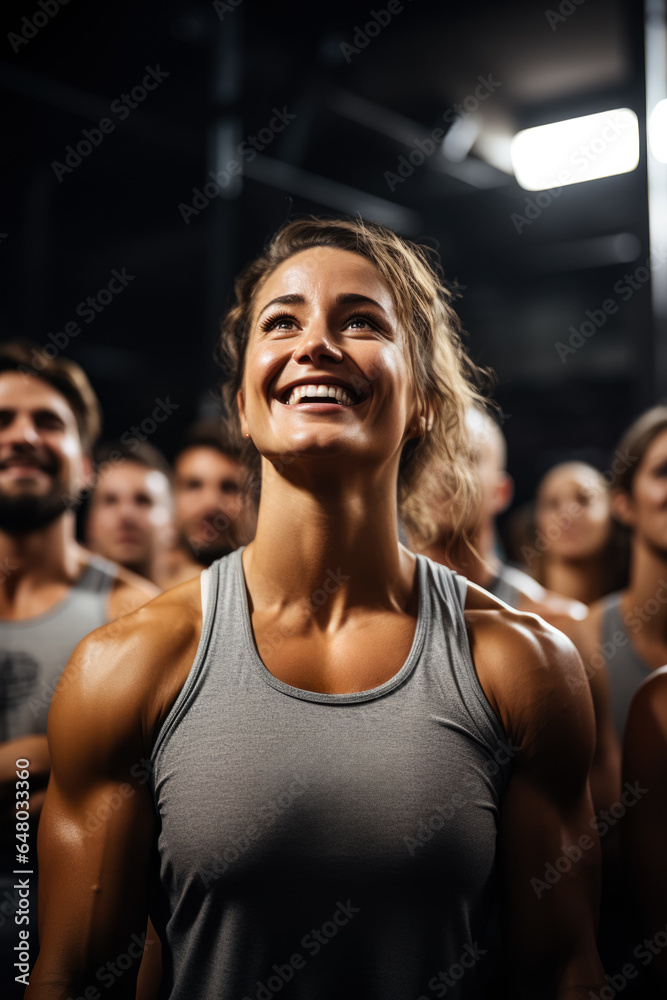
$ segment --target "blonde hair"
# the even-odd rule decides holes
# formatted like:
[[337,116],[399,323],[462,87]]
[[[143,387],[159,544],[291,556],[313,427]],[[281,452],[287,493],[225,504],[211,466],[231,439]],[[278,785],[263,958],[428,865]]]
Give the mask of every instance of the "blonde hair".
[[437,474],[453,509],[453,535],[459,539],[475,519],[478,496],[465,418],[468,407],[485,403],[480,386],[490,373],[477,367],[467,355],[462,342],[462,326],[452,305],[455,295],[445,284],[439,264],[430,248],[407,241],[384,226],[357,219],[329,219],[312,216],[287,222],[271,239],[262,254],[249,264],[235,281],[233,304],[223,319],[217,358],[223,370],[223,397],[230,424],[240,444],[245,445],[249,466],[257,462],[257,451],[242,439],[235,397],[241,385],[252,314],[258,292],[269,275],[288,258],[307,249],[322,247],[346,250],[364,257],[376,268],[392,295],[399,323],[404,330],[417,398],[425,413],[430,412],[433,421],[420,438],[407,440],[401,456],[398,484],[400,515],[409,532],[428,545],[438,534],[422,495],[429,478]]

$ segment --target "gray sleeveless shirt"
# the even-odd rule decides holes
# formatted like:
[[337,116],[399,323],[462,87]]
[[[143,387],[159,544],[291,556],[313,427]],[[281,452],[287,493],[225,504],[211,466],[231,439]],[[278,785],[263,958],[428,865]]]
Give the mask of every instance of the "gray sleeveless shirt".
[[619,738],[623,738],[629,707],[633,696],[641,684],[651,674],[651,669],[639,655],[632,645],[620,612],[621,592],[616,592],[605,597],[601,623],[601,635],[602,647],[600,651],[604,657],[609,681],[610,705],[615,728]]
[[108,621],[108,595],[116,576],[116,565],[91,553],[89,564],[78,582],[61,601],[40,615],[19,621],[0,619],[0,742],[30,734],[46,733],[47,714],[52,695],[61,673],[75,647],[84,636]]
[[429,558],[417,556],[419,596],[418,619],[411,651],[398,673],[377,688],[357,693],[325,694],[295,688],[273,676],[261,661],[253,638],[240,549],[211,565],[209,595],[199,647],[190,674],[159,734],[152,755],[152,787],[160,828],[150,913],[163,943],[163,978],[160,997],[181,1000],[266,1000],[279,992],[282,1000],[410,1000],[447,994],[459,999],[479,997],[487,977],[497,972],[496,841],[500,798],[509,776],[513,751],[481,688],[471,658],[463,613],[467,581]]

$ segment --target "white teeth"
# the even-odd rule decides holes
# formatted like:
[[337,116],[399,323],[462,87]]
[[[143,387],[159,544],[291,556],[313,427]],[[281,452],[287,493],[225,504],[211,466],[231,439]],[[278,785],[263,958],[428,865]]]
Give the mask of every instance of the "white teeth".
[[333,386],[309,384],[302,384],[294,388],[291,392],[286,405],[293,405],[299,402],[303,397],[316,398],[331,398],[336,400],[339,404],[348,406],[354,405],[354,401],[346,391],[340,386]]

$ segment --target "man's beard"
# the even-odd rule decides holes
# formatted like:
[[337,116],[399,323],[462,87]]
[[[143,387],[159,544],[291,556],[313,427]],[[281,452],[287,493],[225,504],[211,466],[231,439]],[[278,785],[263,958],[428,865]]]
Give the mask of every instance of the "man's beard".
[[[230,521],[227,517],[218,512],[212,517],[211,538],[196,538],[187,534],[186,530],[182,529],[179,533],[179,542],[181,546],[196,562],[205,567],[209,567],[214,561],[229,554],[246,541],[242,519],[238,517]],[[214,527],[214,522],[222,516],[227,523],[225,527]]]
[[56,479],[52,489],[46,495],[37,495],[26,493],[11,495],[0,490],[0,529],[10,535],[26,534],[43,528],[54,522],[68,509],[66,501],[67,491],[60,479]]

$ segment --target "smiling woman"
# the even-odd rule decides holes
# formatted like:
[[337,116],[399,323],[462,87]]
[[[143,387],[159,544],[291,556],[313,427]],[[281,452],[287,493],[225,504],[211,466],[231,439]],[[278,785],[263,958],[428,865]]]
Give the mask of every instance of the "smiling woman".
[[[515,612],[444,566],[410,552],[397,541],[397,491],[405,518],[421,524],[420,485],[434,450],[442,454],[452,503],[475,508],[464,412],[478,395],[448,294],[426,252],[383,228],[356,221],[311,219],[289,223],[236,283],[236,301],[223,323],[224,393],[235,427],[261,467],[262,487],[255,540],[213,564],[198,580],[168,591],[110,633],[100,630],[78,647],[50,719],[54,771],[42,821],[40,869],[44,881],[42,950],[26,996],[42,1000],[84,990],[100,967],[145,926],[148,909],[164,946],[161,998],[221,997],[261,1000],[278,993],[293,1000],[420,1000],[456,986],[460,1000],[517,995],[582,1000],[605,983],[594,942],[598,852],[587,781],[594,743],[593,709],[580,660],[566,638],[534,616]],[[133,791],[93,837],[84,835],[86,817],[120,781]],[[555,884],[542,879],[550,867],[564,873]],[[123,996],[131,993],[134,971],[128,969]],[[591,849],[576,848],[584,834]]]
[[[363,368],[355,364],[348,370],[348,384],[341,383],[341,372],[327,384],[323,375],[310,380],[310,386],[342,384],[356,405],[367,401],[372,394],[385,354],[374,347],[394,342],[394,353],[402,359],[414,406],[419,410],[400,449],[399,494],[403,519],[427,535],[432,529],[427,511],[420,502],[419,480],[428,475],[433,451],[447,456],[448,480],[456,522],[453,541],[474,518],[477,493],[466,441],[464,415],[467,407],[480,398],[478,388],[486,375],[472,364],[462,347],[460,322],[452,307],[453,295],[440,279],[426,248],[410,245],[386,228],[359,221],[307,219],[292,222],[277,233],[263,254],[244,271],[235,284],[236,303],[224,319],[218,359],[225,374],[224,395],[233,426],[239,427],[236,395],[240,391],[253,317],[259,321],[264,343],[283,339],[289,344],[314,309],[308,271],[317,265],[298,264],[295,257],[317,249],[317,259],[329,261],[333,278],[344,261],[356,268],[350,288],[338,291],[331,305],[341,331],[347,326],[346,340],[362,351]],[[266,285],[290,259],[290,272],[303,271],[294,277],[306,285],[305,292],[293,289],[274,296]],[[259,466],[259,453],[250,439],[245,461]],[[306,384],[295,384],[302,398],[312,398]]]

